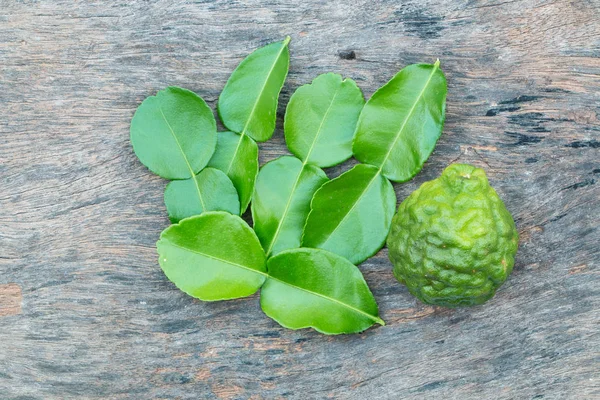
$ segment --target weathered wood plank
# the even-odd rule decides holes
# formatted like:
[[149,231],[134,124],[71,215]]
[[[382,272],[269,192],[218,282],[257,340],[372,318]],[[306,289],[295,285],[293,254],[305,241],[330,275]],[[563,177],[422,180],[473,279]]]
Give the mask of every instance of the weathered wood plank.
[[[599,397],[600,293],[598,288],[600,185],[600,3],[596,0],[427,1],[244,1],[73,2],[65,0],[0,1],[0,243],[0,399],[138,398],[179,399],[315,398],[580,399]],[[308,330],[286,331],[261,313],[257,297],[228,302],[202,303],[184,295],[168,282],[158,267],[154,244],[168,221],[162,200],[166,182],[148,172],[133,155],[128,137],[129,122],[137,105],[147,96],[170,84],[194,89],[213,107],[230,72],[250,50],[288,34],[292,35],[290,75],[282,93],[277,130],[272,140],[261,145],[261,163],[286,153],[281,126],[284,107],[295,88],[323,72],[334,71],[355,79],[368,97],[405,64],[441,59],[449,84],[447,121],[443,136],[424,170],[411,182],[395,186],[399,201],[454,160],[481,165],[515,217],[522,238],[515,272],[493,300],[479,308],[449,310],[422,305],[394,280],[385,249],[361,266],[388,325],[353,336],[327,337]],[[348,168],[351,162],[326,172],[333,176]]]

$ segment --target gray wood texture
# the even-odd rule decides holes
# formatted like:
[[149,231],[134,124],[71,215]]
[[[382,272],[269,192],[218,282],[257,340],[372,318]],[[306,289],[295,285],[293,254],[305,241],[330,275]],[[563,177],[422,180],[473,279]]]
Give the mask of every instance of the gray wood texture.
[[[600,246],[600,2],[596,0],[500,0],[208,1],[0,1],[0,399],[585,399],[600,398],[599,274]],[[155,241],[169,223],[163,202],[164,182],[138,163],[129,143],[129,121],[142,99],[171,84],[193,89],[213,107],[231,71],[253,48],[292,35],[290,72],[281,97],[277,130],[272,140],[261,145],[261,164],[286,152],[281,125],[285,105],[294,89],[324,72],[333,71],[355,79],[367,97],[406,64],[440,60],[449,82],[447,125],[435,151],[421,173],[411,182],[395,185],[399,201],[455,160],[485,167],[491,182],[515,217],[522,238],[514,272],[492,301],[481,307],[453,310],[424,306],[393,278],[386,249],[360,266],[388,324],[357,335],[328,337],[309,330],[287,331],[261,313],[257,296],[237,301],[203,303],[181,293],[164,276],[157,263]],[[338,175],[352,162],[327,172]]]

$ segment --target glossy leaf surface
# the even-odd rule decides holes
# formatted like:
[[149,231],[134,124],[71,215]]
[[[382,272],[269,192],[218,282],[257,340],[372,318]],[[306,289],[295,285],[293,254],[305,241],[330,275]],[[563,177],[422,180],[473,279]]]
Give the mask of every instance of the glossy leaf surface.
[[287,37],[284,41],[273,43],[256,50],[244,59],[233,72],[226,84],[219,98],[218,105],[218,111],[223,124],[230,130],[234,132],[247,135],[259,142],[268,140],[274,132],[278,99],[280,91],[287,75],[289,64],[289,53],[288,44],[291,38]]
[[366,164],[359,164],[355,167],[323,185],[315,194],[311,203],[311,210],[304,231],[302,246],[307,247],[321,248],[343,256],[355,264],[360,263],[376,253],[384,244],[395,211],[396,197],[391,183],[381,175],[377,168]]
[[325,173],[318,167],[304,164],[295,157],[285,156],[269,162],[262,167],[258,176],[252,202],[252,215],[254,223],[254,228],[267,256],[278,253],[287,249],[300,247],[302,233],[310,208],[310,202],[315,191],[328,179]]
[[164,199],[170,220],[174,223],[191,216],[198,215],[206,211],[224,211],[234,214],[239,214],[240,206],[237,192],[233,184],[224,172],[213,168],[205,168],[193,178],[171,181],[167,186],[165,190]]
[[284,127],[286,143],[291,152],[306,163],[316,165],[320,167],[329,167],[342,162],[352,156],[352,142],[358,119],[365,102],[361,91],[352,79],[343,79],[340,75],[332,73],[319,75],[311,84],[304,85],[297,89],[290,99],[286,110]]
[[445,78],[438,61],[434,65],[426,64],[415,64],[406,67],[399,72],[387,83],[375,92],[364,107],[359,119],[353,149],[355,157],[362,162],[380,167],[384,176],[393,181],[401,182],[409,180],[420,171],[433,150],[443,128],[447,87]]
[[170,87],[158,92],[156,96],[151,96],[145,99],[136,111],[132,120],[130,130],[131,142],[135,153],[142,163],[156,174],[166,179],[186,179],[192,177],[205,167],[215,150],[216,142],[216,123],[212,111],[202,99],[194,93],[185,89],[174,87]]
[[254,190],[254,186],[259,167],[258,156],[258,146],[250,137],[230,132],[219,132],[218,137],[216,150],[208,165],[224,172],[232,181],[239,195],[240,203],[240,214],[245,211],[251,199],[252,194]]
[[265,256],[259,241],[254,232],[240,217],[224,212],[207,212],[197,216],[191,217],[169,227],[163,231],[157,244],[160,265],[166,275],[179,289],[192,296],[207,301],[231,299],[250,295],[260,288],[266,277]]
[[302,248],[285,251],[269,259],[267,265],[269,276],[261,291],[261,307],[266,314],[283,326],[292,329],[298,329],[311,327],[322,333],[329,334],[354,333],[363,331],[376,323],[385,325],[378,315],[378,307],[361,273],[358,268],[340,256],[323,250]]

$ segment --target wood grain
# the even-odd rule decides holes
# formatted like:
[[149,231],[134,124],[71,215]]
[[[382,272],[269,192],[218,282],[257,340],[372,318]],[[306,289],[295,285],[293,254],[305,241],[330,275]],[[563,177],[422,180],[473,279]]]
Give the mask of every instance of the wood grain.
[[[475,0],[235,1],[20,1],[0,0],[0,279],[1,289],[21,287],[22,309],[0,317],[0,399],[323,399],[600,399],[599,269],[600,156],[600,3],[596,0]],[[405,64],[440,60],[449,82],[447,121],[441,140],[422,172],[411,182],[394,186],[400,201],[425,181],[437,177],[451,161],[469,162],[481,166],[515,217],[522,238],[514,273],[492,301],[481,307],[453,310],[430,307],[417,302],[393,277],[386,249],[360,266],[375,295],[387,324],[359,335],[327,337],[308,330],[286,331],[261,313],[257,296],[237,301],[201,303],[178,291],[160,272],[154,245],[161,230],[169,224],[162,197],[166,183],[139,164],[130,147],[128,128],[133,112],[144,98],[171,84],[197,91],[214,110],[219,93],[236,64],[255,47],[292,35],[290,72],[281,97],[277,130],[272,140],[261,145],[261,163],[286,153],[281,127],[285,105],[296,88],[324,72],[333,71],[355,79],[368,97]],[[347,169],[351,163],[326,171],[332,177]]]

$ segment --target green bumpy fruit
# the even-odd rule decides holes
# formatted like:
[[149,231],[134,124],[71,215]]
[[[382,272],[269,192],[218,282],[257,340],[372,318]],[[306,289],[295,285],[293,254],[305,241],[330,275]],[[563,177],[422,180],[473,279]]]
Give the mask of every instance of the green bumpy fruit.
[[393,220],[387,243],[390,259],[394,266],[394,274],[399,281],[407,286],[411,293],[425,303],[449,307],[480,305],[490,299],[512,271],[518,244],[518,233],[511,215],[489,182],[483,170],[467,164],[453,164],[445,169],[440,178],[425,183],[402,202]]

